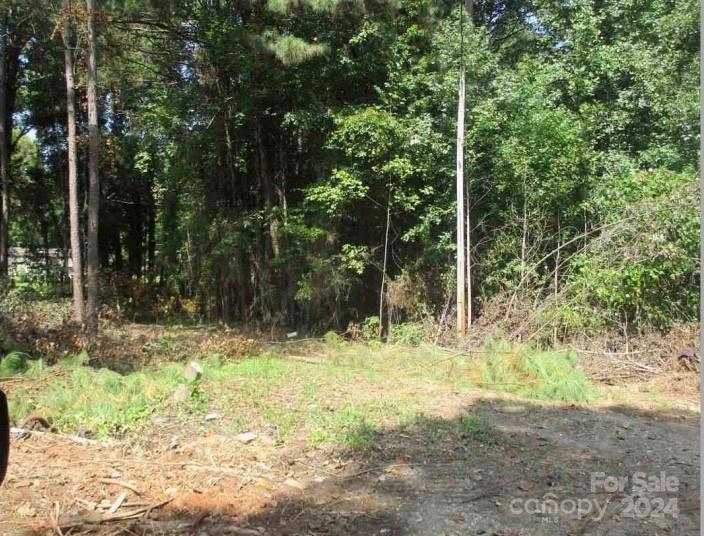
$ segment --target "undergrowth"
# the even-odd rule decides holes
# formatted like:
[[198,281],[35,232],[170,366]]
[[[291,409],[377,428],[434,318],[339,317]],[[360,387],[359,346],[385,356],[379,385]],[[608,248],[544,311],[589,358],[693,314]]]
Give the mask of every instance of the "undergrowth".
[[180,381],[181,365],[171,363],[155,368],[148,368],[125,375],[106,369],[96,369],[87,365],[88,357],[85,353],[61,359],[56,365],[48,368],[42,360],[30,361],[25,375],[33,379],[40,388],[25,397],[15,393],[10,399],[10,411],[12,420],[17,422],[32,414],[46,418],[56,430],[82,433],[102,437],[119,434],[128,430],[151,414],[173,392]]
[[[137,430],[155,416],[166,415],[185,420],[202,420],[205,413],[216,411],[226,420],[208,425],[235,433],[256,429],[268,429],[277,443],[283,443],[293,434],[304,434],[311,445],[341,444],[354,449],[364,449],[373,442],[378,429],[385,426],[403,427],[409,416],[428,408],[427,394],[410,387],[416,384],[444,384],[463,391],[478,387],[506,391],[530,398],[589,403],[597,393],[577,368],[575,355],[496,343],[488,344],[486,356],[455,355],[431,345],[371,345],[347,342],[331,334],[321,343],[291,347],[280,354],[270,351],[242,359],[233,359],[217,354],[196,360],[203,369],[202,377],[190,387],[190,398],[176,402],[172,396],[186,380],[182,376],[184,363],[168,362],[146,367],[124,374],[92,366],[86,353],[63,358],[51,367],[41,360],[29,360],[14,355],[8,362],[9,371],[27,378],[10,392],[11,417],[16,424],[31,414],[46,418],[55,430],[98,437],[118,436]],[[472,418],[461,423],[462,432],[477,440],[489,441],[489,423]],[[296,361],[301,353],[314,359],[314,363]]]

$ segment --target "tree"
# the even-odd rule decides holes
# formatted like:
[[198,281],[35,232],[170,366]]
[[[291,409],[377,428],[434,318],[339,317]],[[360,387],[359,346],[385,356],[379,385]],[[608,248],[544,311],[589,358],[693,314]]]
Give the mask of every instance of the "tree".
[[76,130],[73,49],[70,42],[71,28],[71,0],[63,0],[63,35],[65,67],[67,118],[68,168],[69,212],[70,242],[72,266],[72,285],[75,320],[82,325],[84,321],[84,310],[83,281],[78,192],[77,165]]
[[[465,327],[475,302],[480,312],[533,301],[546,310],[568,298],[576,307],[558,307],[606,322],[616,314],[616,304],[600,298],[623,294],[621,309],[637,289],[622,278],[644,267],[627,256],[614,274],[581,269],[585,252],[621,243],[596,232],[617,213],[606,202],[644,173],[671,171],[684,179],[697,164],[697,16],[690,3],[680,0],[605,1],[604,9],[585,2],[565,5],[549,0],[526,3],[477,1],[473,14],[464,0],[464,33],[458,25],[459,4],[414,0],[365,4],[317,0],[271,0],[255,3],[184,0],[180,2],[101,2],[111,24],[92,28],[87,78],[76,53],[75,100],[90,105],[74,109],[76,132],[89,129],[89,150],[77,139],[77,167],[89,169],[89,226],[91,276],[115,277],[111,292],[139,291],[144,300],[120,300],[146,320],[161,312],[148,306],[159,296],[190,306],[204,318],[315,330],[341,328],[380,313],[397,321],[447,317],[456,292],[465,301]],[[64,179],[67,166],[64,80],[66,47],[48,37],[56,25],[33,4],[31,23],[19,25],[31,0],[4,2],[11,59],[22,42],[19,78],[4,88],[17,88],[16,125],[9,152],[9,240],[15,244],[68,248],[71,196]],[[657,307],[674,294],[665,285],[668,276],[687,282],[689,241],[677,250],[677,261],[652,279],[656,294],[637,294],[638,306],[627,309],[629,326],[689,315],[696,283],[688,283],[682,306]],[[465,111],[458,110],[460,59],[464,63]],[[86,42],[84,23],[72,26],[74,42]],[[101,101],[95,93],[96,60],[100,63]],[[464,208],[454,205],[463,183]],[[464,288],[458,292],[455,277],[464,273]],[[17,136],[32,131],[16,148]],[[98,16],[90,2],[91,25]]]
[[87,14],[87,92],[88,114],[88,194],[87,263],[87,276],[86,324],[88,329],[92,331],[97,329],[99,298],[99,265],[100,261],[98,239],[99,212],[100,196],[99,171],[100,133],[98,122],[97,97],[96,39],[95,32],[95,0],[86,0]]
[[36,13],[37,6],[31,1],[23,2],[9,1],[0,6],[0,146],[0,274],[7,274],[10,237],[10,179],[12,164],[12,153],[17,141],[13,139],[14,117],[18,92],[18,82],[21,76],[22,63],[20,59],[24,47],[31,37],[31,31],[27,31],[28,23]]
[[8,269],[9,223],[9,189],[8,185],[10,161],[9,155],[11,128],[8,132],[8,121],[7,84],[8,76],[7,72],[8,40],[8,16],[4,7],[0,12],[0,275],[7,275]]

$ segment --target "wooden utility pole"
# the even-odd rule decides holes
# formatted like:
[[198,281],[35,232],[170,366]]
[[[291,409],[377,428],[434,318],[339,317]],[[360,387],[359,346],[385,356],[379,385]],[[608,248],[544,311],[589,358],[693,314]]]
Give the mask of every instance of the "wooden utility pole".
[[[471,0],[465,0],[466,4],[461,2],[460,13],[460,61],[457,116],[457,147],[456,170],[456,195],[457,199],[456,220],[457,284],[456,288],[457,316],[457,335],[460,339],[466,336],[468,327],[471,323],[471,307],[468,307],[468,299],[471,300],[471,286],[468,294],[467,284],[472,272],[467,268],[470,262],[469,247],[469,212],[465,210],[464,192],[465,188],[464,173],[464,142],[465,120],[465,90],[464,43],[464,27],[463,23],[465,8],[469,11],[471,20]],[[467,247],[465,247],[465,233],[467,237]]]
[[456,297],[457,303],[457,333],[459,339],[466,336],[467,305],[466,298],[466,285],[465,278],[466,272],[465,259],[466,255],[464,237],[465,233],[464,184],[464,123],[465,101],[465,72],[463,64],[460,68],[459,79],[457,122],[457,147],[456,170],[456,194],[457,198],[456,219],[456,227],[457,277]]
[[88,136],[88,172],[89,176],[88,197],[87,261],[87,277],[86,325],[89,331],[97,330],[99,296],[99,267],[98,234],[100,194],[99,176],[98,172],[99,164],[100,134],[98,121],[97,102],[97,78],[96,55],[95,20],[95,0],[86,0],[87,14],[87,45],[88,49],[87,66]]
[[75,103],[73,50],[70,43],[71,23],[71,5],[70,0],[63,0],[63,34],[65,65],[65,71],[67,106],[68,166],[69,212],[71,257],[72,263],[72,284],[74,308],[74,320],[80,324],[84,323],[84,304],[82,273],[82,260],[80,234],[77,165]]

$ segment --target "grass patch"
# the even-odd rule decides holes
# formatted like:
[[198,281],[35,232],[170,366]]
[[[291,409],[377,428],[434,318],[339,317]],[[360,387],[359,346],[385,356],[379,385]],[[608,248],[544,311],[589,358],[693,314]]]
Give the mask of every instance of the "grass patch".
[[[83,433],[100,437],[119,435],[137,427],[153,414],[174,403],[169,399],[180,384],[186,381],[182,376],[184,363],[167,363],[144,368],[124,375],[107,369],[88,366],[88,355],[83,353],[61,359],[56,365],[49,367],[41,360],[29,361],[24,376],[32,381],[41,383],[41,389],[30,393],[19,388],[10,398],[10,411],[12,420],[17,423],[33,413],[45,417],[59,431]],[[226,401],[233,398],[227,386],[229,379],[239,378],[242,384],[233,397],[239,400],[260,400],[288,376],[290,367],[286,362],[267,354],[259,358],[250,358],[239,361],[228,361],[220,356],[212,356],[200,361],[204,371],[190,398],[182,404],[178,414],[201,413],[208,411],[214,401]]]
[[24,372],[28,367],[28,354],[18,351],[12,351],[0,359],[0,378],[7,377]]
[[460,429],[461,433],[475,441],[483,443],[492,443],[494,440],[494,430],[487,418],[480,415],[469,415],[464,417],[460,421]]
[[[347,342],[332,334],[320,343],[287,346],[293,357],[304,355],[317,358],[314,365],[270,352],[235,360],[216,353],[197,360],[204,371],[190,398],[175,408],[171,396],[184,381],[181,375],[185,363],[161,363],[124,374],[92,367],[86,354],[70,356],[49,367],[42,361],[28,360],[26,371],[18,373],[27,379],[27,385],[18,385],[10,395],[12,419],[16,422],[33,413],[46,418],[60,431],[106,437],[124,434],[138,429],[161,412],[184,418],[215,410],[231,422],[223,429],[230,433],[267,428],[279,444],[292,437],[307,438],[310,444],[335,443],[362,450],[373,444],[377,431],[382,427],[414,429],[425,424],[424,431],[432,436],[442,437],[448,433],[458,434],[457,421],[446,427],[421,416],[418,411],[432,406],[433,384],[464,389],[479,385],[520,394],[532,398],[571,401],[590,401],[596,392],[577,369],[574,355],[555,352],[541,352],[524,347],[491,346],[487,358],[481,361],[467,355],[453,355],[449,360],[447,351],[423,344],[413,347],[398,344],[378,346]],[[471,420],[460,424],[459,432],[477,440],[488,441],[490,428],[487,423]],[[160,341],[168,347],[169,337]]]
[[335,410],[328,409],[324,410],[316,406],[310,408],[308,416],[308,440],[313,447],[325,443],[338,443],[355,450],[362,450],[368,448],[373,442],[377,429],[385,420],[396,414],[395,410],[375,404],[363,405],[355,404],[346,404]]
[[357,450],[361,450],[368,447],[374,438],[375,432],[375,427],[368,419],[365,413],[354,408],[344,412],[340,421],[342,426],[341,433],[341,437],[342,443],[351,448]]
[[120,434],[143,420],[172,393],[180,381],[180,367],[172,365],[122,375],[107,369],[94,369],[83,364],[84,356],[75,356],[61,361],[54,367],[46,367],[41,361],[35,362],[27,373],[31,378],[43,380],[43,387],[33,396],[24,396],[20,393],[13,393],[11,415],[14,421],[18,421],[33,413],[46,418],[60,431],[78,431],[101,437]]
[[577,367],[577,355],[573,352],[544,351],[525,346],[513,346],[504,342],[487,344],[487,355],[478,368],[481,378],[478,382],[482,387],[514,393],[528,398],[570,402],[592,402],[597,394],[597,390]]

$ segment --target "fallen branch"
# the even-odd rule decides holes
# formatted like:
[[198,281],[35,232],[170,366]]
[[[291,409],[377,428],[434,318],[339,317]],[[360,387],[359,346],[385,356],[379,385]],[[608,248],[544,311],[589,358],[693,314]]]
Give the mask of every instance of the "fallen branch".
[[60,530],[63,530],[80,527],[86,525],[94,525],[111,522],[138,518],[148,514],[154,510],[160,508],[174,500],[171,498],[166,500],[140,508],[129,512],[100,514],[98,513],[91,513],[87,515],[73,516],[67,519],[58,521],[57,525]]
[[91,445],[112,446],[112,444],[108,442],[97,442],[99,441],[72,435],[64,435],[51,432],[45,432],[26,429],[23,428],[11,427],[10,432],[11,434],[21,439],[25,439],[33,435],[37,435],[39,437],[43,437],[45,436],[68,440],[75,443],[83,445]]
[[321,365],[327,363],[327,361],[308,358],[303,356],[289,355],[284,354],[283,358],[290,360],[311,364]]
[[627,351],[629,352],[617,352],[602,350],[590,350],[580,349],[573,346],[570,346],[571,349],[579,353],[600,355],[609,356],[623,356],[641,354],[654,353],[658,353],[657,351],[653,350]]
[[133,492],[137,495],[141,495],[141,492],[133,485],[128,482],[123,481],[114,479],[105,478],[101,478],[98,482],[109,485],[115,485],[129,490]]
[[107,511],[108,514],[112,514],[114,513],[121,507],[125,500],[127,496],[127,492],[122,492],[112,504],[108,510]]
[[466,357],[471,358],[473,354],[480,355],[510,355],[515,353],[515,351],[482,350],[473,349],[454,351],[448,348],[438,347],[444,351],[452,351],[452,353],[444,357],[426,364],[421,365],[422,368],[427,369],[458,357]]

